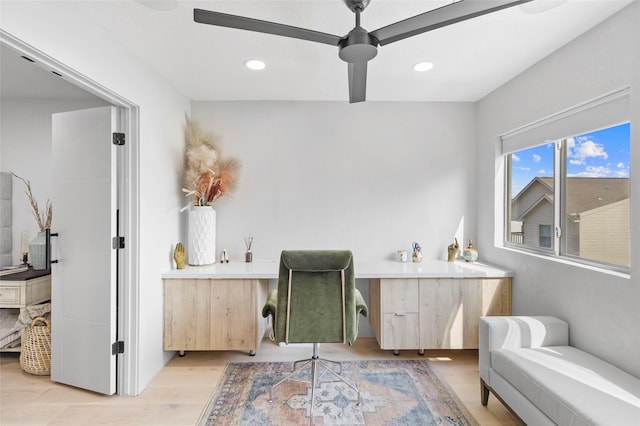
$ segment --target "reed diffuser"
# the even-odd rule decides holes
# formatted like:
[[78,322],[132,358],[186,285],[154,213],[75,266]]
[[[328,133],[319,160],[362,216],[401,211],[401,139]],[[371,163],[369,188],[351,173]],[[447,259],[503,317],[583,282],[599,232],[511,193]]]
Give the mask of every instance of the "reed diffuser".
[[248,263],[252,262],[253,258],[251,249],[253,241],[253,236],[250,235],[249,237],[245,237],[244,240],[246,248],[245,257],[245,262]]

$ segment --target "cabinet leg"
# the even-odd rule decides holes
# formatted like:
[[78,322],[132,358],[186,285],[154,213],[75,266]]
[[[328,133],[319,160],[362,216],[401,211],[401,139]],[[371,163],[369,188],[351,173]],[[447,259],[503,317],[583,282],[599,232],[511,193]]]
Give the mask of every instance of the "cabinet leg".
[[178,357],[183,357],[185,356],[185,352],[184,350],[180,350],[178,354],[180,356]]
[[252,350],[249,351],[249,355],[251,356],[255,356],[256,355],[256,351],[252,349]]
[[418,351],[418,355],[420,356],[424,356],[425,351],[423,350],[425,349],[421,349]]
[[399,350],[393,350],[393,354],[394,356],[398,356],[400,355]]

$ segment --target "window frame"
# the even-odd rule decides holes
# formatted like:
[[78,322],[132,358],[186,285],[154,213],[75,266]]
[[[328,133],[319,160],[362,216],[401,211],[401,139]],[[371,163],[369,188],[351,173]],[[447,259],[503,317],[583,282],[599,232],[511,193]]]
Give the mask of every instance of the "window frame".
[[[547,258],[565,261],[616,273],[630,275],[630,267],[584,258],[567,252],[567,240],[562,231],[567,229],[566,205],[567,159],[567,139],[575,136],[613,127],[627,123],[633,125],[629,111],[630,87],[626,86],[510,131],[499,136],[500,147],[498,157],[504,167],[503,180],[504,187],[499,191],[503,199],[502,220],[502,247]],[[511,242],[511,235],[512,193],[512,154],[524,150],[545,144],[554,142],[554,223],[552,227],[552,248],[548,249]],[[536,143],[530,143],[533,139]]]

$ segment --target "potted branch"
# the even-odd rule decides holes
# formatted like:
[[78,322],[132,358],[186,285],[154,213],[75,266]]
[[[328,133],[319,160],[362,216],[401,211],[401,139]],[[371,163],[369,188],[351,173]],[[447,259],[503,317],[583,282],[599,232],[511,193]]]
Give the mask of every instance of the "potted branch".
[[183,192],[190,198],[190,202],[182,210],[189,210],[188,227],[188,245],[187,256],[189,265],[205,265],[215,263],[216,212],[213,208],[214,203],[220,199],[233,193],[237,186],[237,177],[240,167],[239,161],[234,158],[222,158],[215,135],[203,133],[195,121],[187,119],[185,130],[185,171]]
[[52,220],[52,203],[47,199],[44,210],[41,212],[32,190],[30,182],[12,172],[11,173],[13,176],[23,181],[26,187],[25,193],[30,203],[34,217],[35,217],[39,230],[37,237],[29,243],[29,252],[31,257],[32,267],[35,270],[44,270],[47,268],[46,261],[46,230],[50,229]]

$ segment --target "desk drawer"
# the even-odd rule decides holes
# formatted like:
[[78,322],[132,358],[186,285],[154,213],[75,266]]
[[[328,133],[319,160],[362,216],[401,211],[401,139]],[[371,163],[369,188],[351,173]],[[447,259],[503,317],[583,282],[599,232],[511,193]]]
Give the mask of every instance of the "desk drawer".
[[400,313],[398,314],[384,314],[383,319],[383,324],[381,348],[386,349],[400,350],[405,349],[414,349],[420,347],[419,326],[419,313],[408,313],[406,314]]
[[11,305],[11,307],[17,304],[22,304],[21,297],[21,292],[19,287],[0,286],[0,307],[4,307],[6,305]]

